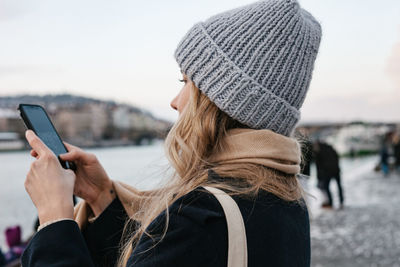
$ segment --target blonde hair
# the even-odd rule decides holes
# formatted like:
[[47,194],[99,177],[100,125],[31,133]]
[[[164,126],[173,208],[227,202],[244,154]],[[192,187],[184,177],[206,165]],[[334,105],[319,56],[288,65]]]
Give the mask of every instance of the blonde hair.
[[[125,228],[123,235],[127,237],[123,242],[122,251],[118,266],[125,266],[135,246],[142,235],[150,235],[145,231],[149,225],[162,211],[166,210],[166,223],[163,236],[166,234],[168,225],[168,206],[181,197],[201,186],[210,185],[227,191],[232,195],[238,194],[243,195],[256,195],[259,190],[265,190],[270,192],[282,199],[289,201],[297,201],[301,199],[303,194],[295,176],[281,173],[257,164],[233,164],[217,165],[209,161],[209,157],[215,150],[224,148],[223,139],[229,129],[246,127],[224,113],[199,90],[191,81],[192,86],[190,99],[180,117],[167,136],[165,144],[167,157],[174,170],[173,176],[166,185],[143,196],[138,209]],[[208,179],[208,173],[211,169],[221,177],[233,178],[223,181],[212,181]],[[133,229],[132,223],[134,221],[139,225],[138,229]]]

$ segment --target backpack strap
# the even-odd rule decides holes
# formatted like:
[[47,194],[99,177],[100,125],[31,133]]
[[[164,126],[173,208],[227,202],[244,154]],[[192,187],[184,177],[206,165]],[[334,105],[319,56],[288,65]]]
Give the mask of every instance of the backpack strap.
[[204,188],[215,196],[223,208],[227,223],[228,233],[228,267],[247,267],[248,263],[247,246],[246,234],[245,227],[242,215],[238,206],[234,200],[228,194],[221,190],[216,188],[205,186]]

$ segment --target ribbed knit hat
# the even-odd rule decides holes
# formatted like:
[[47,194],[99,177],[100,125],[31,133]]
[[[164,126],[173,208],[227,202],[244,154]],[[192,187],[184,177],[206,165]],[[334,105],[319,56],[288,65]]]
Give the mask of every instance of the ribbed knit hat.
[[308,89],[321,38],[321,27],[311,14],[300,7],[296,0],[268,0],[261,1],[216,15],[203,22],[195,24],[184,37],[175,51],[175,57],[183,73],[187,75],[202,92],[223,111],[236,120],[254,129],[269,129],[277,133],[290,136],[300,117],[300,109]]

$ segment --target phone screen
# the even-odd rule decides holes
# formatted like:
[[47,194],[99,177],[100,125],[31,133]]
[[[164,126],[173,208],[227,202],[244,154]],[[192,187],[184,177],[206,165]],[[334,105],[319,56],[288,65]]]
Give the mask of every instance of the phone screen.
[[42,141],[58,156],[60,154],[66,153],[67,151],[45,111],[42,107],[33,105],[24,105],[19,108],[23,109],[21,111],[25,117],[25,118],[29,123],[28,128],[31,128]]

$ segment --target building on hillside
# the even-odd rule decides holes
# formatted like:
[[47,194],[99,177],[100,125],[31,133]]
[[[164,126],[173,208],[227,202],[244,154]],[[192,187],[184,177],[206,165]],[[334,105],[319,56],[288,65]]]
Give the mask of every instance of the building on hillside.
[[24,131],[25,133],[26,128],[19,114],[18,110],[6,109],[0,109],[0,132],[12,132],[17,133],[22,139],[24,136]]

